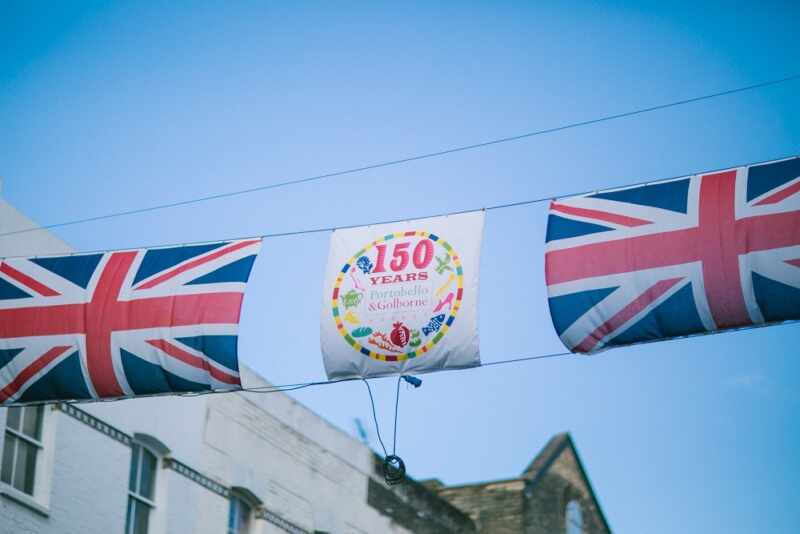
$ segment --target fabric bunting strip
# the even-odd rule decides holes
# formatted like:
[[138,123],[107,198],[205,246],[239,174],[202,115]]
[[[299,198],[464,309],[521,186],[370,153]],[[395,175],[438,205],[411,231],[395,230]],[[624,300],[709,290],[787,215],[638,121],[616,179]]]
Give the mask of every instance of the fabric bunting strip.
[[551,202],[547,229],[546,274],[551,315],[555,329],[569,350],[588,354],[610,347],[800,319],[800,158],[791,159],[709,173],[642,186],[606,191]]
[[332,235],[324,285],[321,324],[321,345],[327,374],[330,379],[427,372],[449,368],[471,367],[480,364],[477,319],[479,261],[484,219],[483,211],[463,214],[335,231]]
[[261,238],[181,247],[131,250],[68,256],[7,259],[0,263],[0,404],[61,400],[130,397],[151,394],[241,389],[237,353],[237,332],[244,291],[254,261],[261,247]]

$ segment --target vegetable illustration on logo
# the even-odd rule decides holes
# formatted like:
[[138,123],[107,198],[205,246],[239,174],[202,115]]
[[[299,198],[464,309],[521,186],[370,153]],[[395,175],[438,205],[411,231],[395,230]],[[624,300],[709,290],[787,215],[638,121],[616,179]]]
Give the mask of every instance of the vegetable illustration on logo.
[[450,257],[447,255],[442,258],[436,257],[437,262],[437,266],[435,269],[438,274],[443,274],[446,270],[450,271],[454,270],[449,266],[450,261]]
[[352,289],[345,293],[342,298],[345,308],[348,309],[357,307],[360,303],[363,297],[363,295]]
[[413,330],[411,334],[411,340],[409,344],[409,346],[414,348],[418,347],[421,343],[420,334],[419,330]]
[[391,342],[400,347],[404,347],[408,343],[410,335],[410,329],[401,322],[395,322],[393,325],[393,329],[390,335]]

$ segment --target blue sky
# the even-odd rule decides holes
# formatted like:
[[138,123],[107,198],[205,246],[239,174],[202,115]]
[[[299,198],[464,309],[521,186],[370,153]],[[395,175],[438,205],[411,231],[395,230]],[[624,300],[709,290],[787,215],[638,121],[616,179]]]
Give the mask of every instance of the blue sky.
[[[481,2],[303,2],[5,2],[0,5],[0,166],[4,197],[42,225],[298,178],[549,127],[800,73],[797,2],[717,3]],[[796,348],[799,324],[610,351],[593,357],[573,357],[425,376],[422,389],[403,392],[397,448],[414,476],[456,483],[516,476],[555,432],[571,431],[611,525],[618,532],[795,532],[800,521],[800,496],[795,475],[800,472],[800,366]],[[57,230],[57,234],[80,250],[195,241],[418,216],[667,177],[800,153],[800,81],[757,91],[483,149],[266,192]],[[242,314],[241,359],[277,384],[323,378],[318,342],[319,306],[328,235],[268,239],[254,270]],[[563,350],[549,320],[543,276],[544,205],[489,212],[484,239],[480,312],[483,360],[489,361]],[[353,383],[299,391],[294,396],[350,433],[354,418],[370,419],[364,385]],[[390,430],[394,383],[390,378],[374,384],[385,434]]]

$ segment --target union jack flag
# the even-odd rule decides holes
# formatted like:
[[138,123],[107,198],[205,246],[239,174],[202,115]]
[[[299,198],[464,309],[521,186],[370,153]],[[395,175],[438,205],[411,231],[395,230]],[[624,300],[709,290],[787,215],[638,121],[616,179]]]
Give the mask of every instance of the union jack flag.
[[65,256],[4,259],[0,264],[0,404],[41,401],[124,397],[162,393],[241,389],[237,355],[237,331],[244,289],[262,240],[258,239],[178,247],[145,249]]
[[605,348],[734,328],[800,319],[800,159],[793,158],[651,184],[595,193],[554,201],[550,204],[545,261],[550,310],[555,329],[569,350],[589,354]]

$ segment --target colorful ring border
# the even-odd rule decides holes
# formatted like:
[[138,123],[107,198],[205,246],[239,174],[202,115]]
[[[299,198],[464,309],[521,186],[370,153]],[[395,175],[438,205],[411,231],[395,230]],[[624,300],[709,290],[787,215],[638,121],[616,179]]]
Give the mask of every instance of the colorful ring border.
[[[375,360],[388,362],[405,361],[423,355],[439,342],[452,325],[460,308],[463,296],[463,270],[459,257],[450,244],[436,235],[425,231],[408,231],[388,234],[364,247],[351,257],[340,271],[334,284],[332,296],[332,313],[337,330],[347,343],[358,352]],[[416,350],[399,355],[385,355],[371,350],[363,346],[352,337],[345,327],[341,319],[338,305],[339,289],[346,273],[355,266],[357,259],[376,245],[401,237],[420,237],[427,238],[441,245],[447,252],[456,267],[457,287],[456,299],[451,308],[450,314],[432,340]]]

